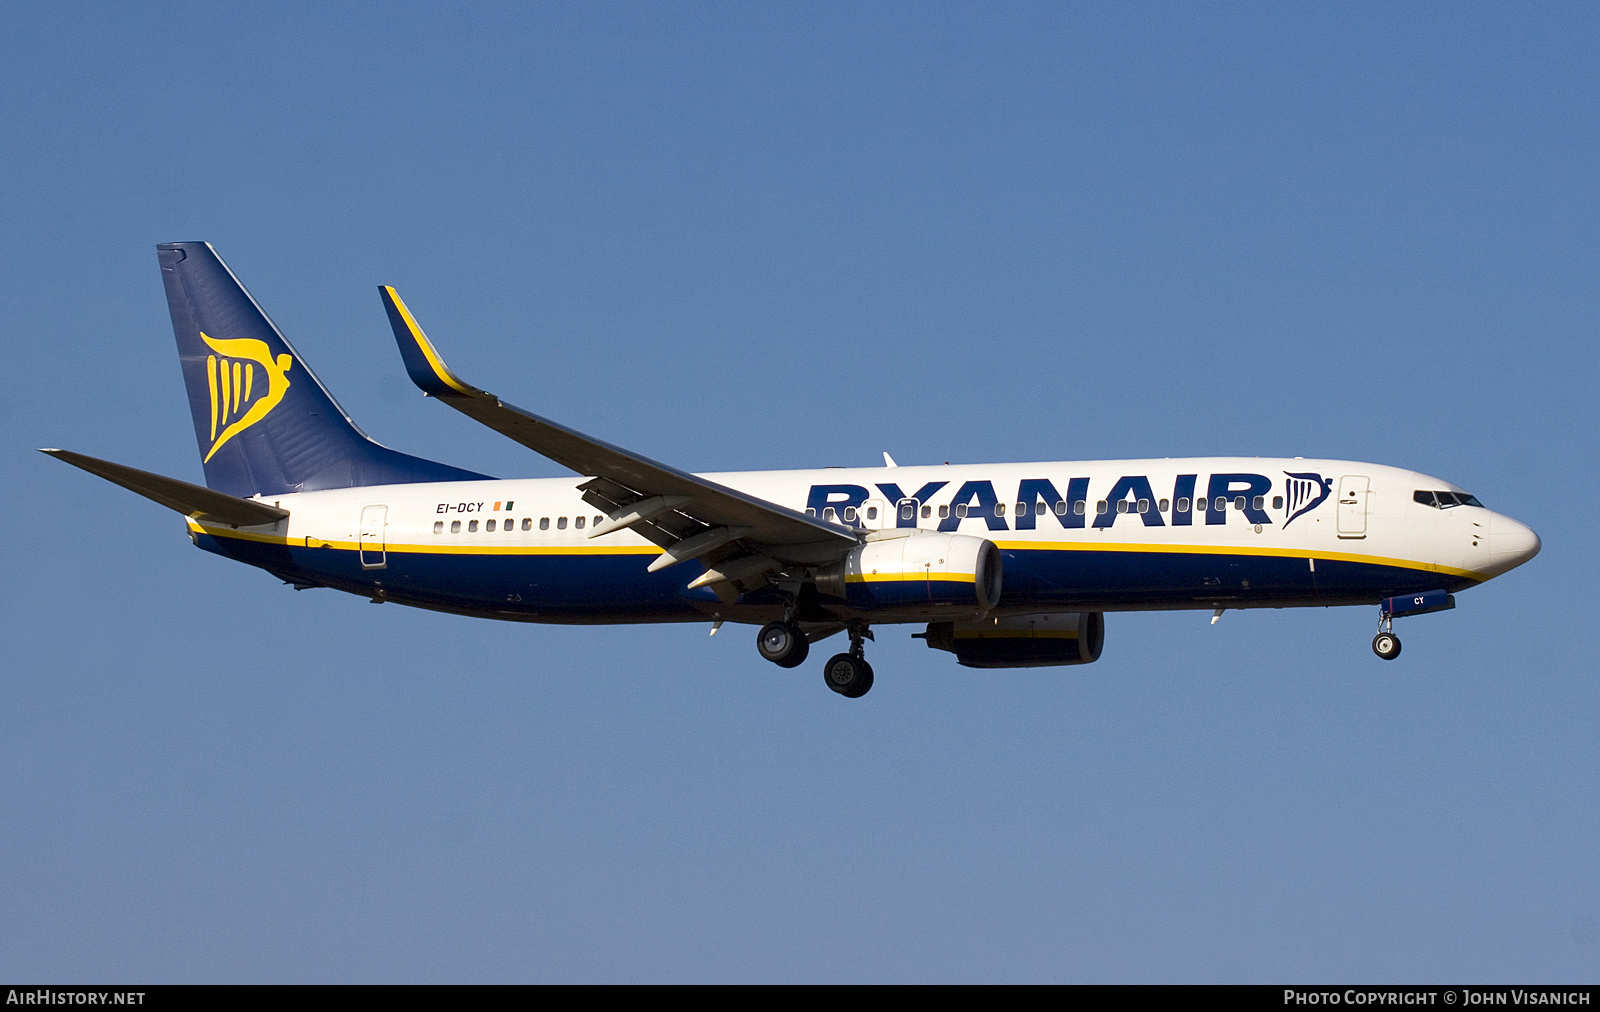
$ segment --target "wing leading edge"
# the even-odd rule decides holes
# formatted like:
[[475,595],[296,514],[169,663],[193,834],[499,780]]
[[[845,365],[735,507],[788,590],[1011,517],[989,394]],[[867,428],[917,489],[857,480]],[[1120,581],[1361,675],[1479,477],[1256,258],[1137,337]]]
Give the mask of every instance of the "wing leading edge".
[[759,576],[781,567],[757,565],[762,556],[794,563],[830,562],[858,543],[854,532],[638,455],[512,405],[460,379],[448,368],[392,286],[381,286],[380,293],[410,378],[420,389],[475,420],[590,479],[579,485],[587,501],[608,513],[608,520],[595,530],[594,537],[629,526],[667,551],[652,564],[653,570],[695,557],[729,582],[742,581],[731,573],[751,569]]

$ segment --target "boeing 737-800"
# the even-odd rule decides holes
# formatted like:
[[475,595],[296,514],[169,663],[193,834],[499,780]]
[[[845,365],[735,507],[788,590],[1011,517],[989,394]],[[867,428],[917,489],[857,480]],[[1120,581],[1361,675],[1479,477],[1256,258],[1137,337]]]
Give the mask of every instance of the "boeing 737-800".
[[1379,605],[1375,653],[1390,660],[1401,652],[1392,619],[1454,607],[1454,595],[1530,560],[1541,548],[1534,532],[1449,482],[1393,466],[1324,459],[1199,458],[920,466],[862,468],[692,474],[591,437],[513,406],[459,378],[446,365],[393,288],[379,290],[409,376],[425,393],[573,471],[579,478],[500,479],[397,452],[372,441],[358,429],[208,243],[157,246],[206,481],[204,487],[63,450],[44,451],[185,514],[190,538],[200,548],[268,571],[296,588],[329,587],[372,599],[492,619],[561,623],[730,622],[758,626],[757,651],[779,667],[797,667],[816,641],[844,631],[850,646],[823,665],[826,685],[849,698],[864,695],[874,680],[863,651],[873,626],[916,623],[926,643],[970,667],[993,668],[1089,663],[1100,657],[1107,611]]

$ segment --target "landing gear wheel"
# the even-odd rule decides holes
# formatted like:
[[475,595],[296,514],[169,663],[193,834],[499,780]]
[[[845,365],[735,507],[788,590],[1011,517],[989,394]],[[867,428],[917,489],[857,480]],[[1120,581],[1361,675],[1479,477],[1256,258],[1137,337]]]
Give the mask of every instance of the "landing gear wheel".
[[757,641],[758,651],[763,658],[785,668],[794,668],[805,662],[809,652],[809,641],[796,623],[773,622],[767,624],[759,631]]
[[830,658],[824,668],[825,681],[830,689],[849,698],[858,698],[866,694],[872,687],[874,678],[871,666],[862,658],[846,653],[841,653]]
[[1386,660],[1392,660],[1399,656],[1401,649],[1401,642],[1397,636],[1390,632],[1381,632],[1374,637],[1372,648],[1377,656]]

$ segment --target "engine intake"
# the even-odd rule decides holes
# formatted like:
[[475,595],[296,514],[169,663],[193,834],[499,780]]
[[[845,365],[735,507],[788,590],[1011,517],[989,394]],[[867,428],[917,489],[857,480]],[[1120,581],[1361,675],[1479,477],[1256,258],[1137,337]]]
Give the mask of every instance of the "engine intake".
[[998,604],[1002,582],[1001,553],[991,541],[966,535],[927,532],[869,541],[853,549],[844,560],[814,573],[818,591],[864,611],[914,611],[956,609],[982,616]]
[[1057,613],[1017,616],[967,622],[932,622],[919,637],[925,639],[929,647],[954,652],[960,665],[977,668],[1005,668],[1051,666],[1090,663],[1100,658],[1104,638],[1103,613]]

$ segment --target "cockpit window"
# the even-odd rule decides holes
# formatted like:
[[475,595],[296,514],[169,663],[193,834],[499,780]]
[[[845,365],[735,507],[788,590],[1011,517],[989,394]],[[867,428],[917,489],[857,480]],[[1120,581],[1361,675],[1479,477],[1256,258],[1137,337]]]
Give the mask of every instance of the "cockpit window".
[[1414,501],[1420,504],[1440,509],[1446,509],[1461,505],[1472,506],[1482,508],[1482,504],[1472,494],[1442,490],[1416,490],[1413,495]]

